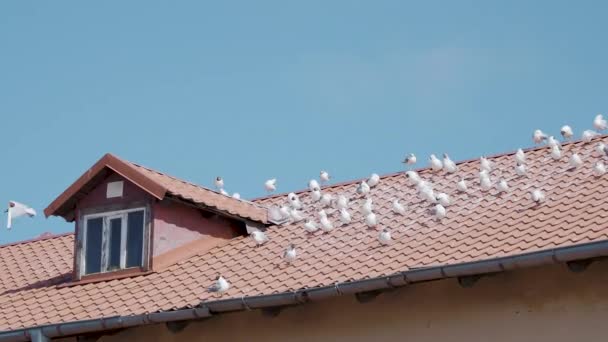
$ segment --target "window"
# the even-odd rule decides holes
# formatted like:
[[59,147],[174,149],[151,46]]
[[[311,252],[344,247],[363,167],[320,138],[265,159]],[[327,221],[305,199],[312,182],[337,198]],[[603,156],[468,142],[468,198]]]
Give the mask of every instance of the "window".
[[123,269],[143,266],[144,258],[145,216],[145,208],[134,209],[83,216],[84,227],[81,269],[81,274],[85,275],[97,273],[110,272]]

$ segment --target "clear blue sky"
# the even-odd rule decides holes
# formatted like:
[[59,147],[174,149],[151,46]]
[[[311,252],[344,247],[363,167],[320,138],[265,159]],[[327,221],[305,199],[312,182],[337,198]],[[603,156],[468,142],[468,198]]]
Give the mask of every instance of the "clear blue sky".
[[[281,192],[301,188],[322,169],[328,169],[338,181],[401,170],[400,160],[412,150],[425,160],[429,153],[449,152],[457,160],[529,146],[532,130],[538,127],[557,135],[560,125],[570,123],[577,132],[590,127],[594,114],[607,112],[608,78],[606,32],[607,1],[309,1],[176,2],[132,1],[85,2],[81,1],[5,1],[0,4],[0,138],[3,156],[0,184],[0,204],[12,199],[33,205],[39,212],[106,151],[209,187],[215,175],[225,176],[227,191],[237,191],[249,198],[263,195],[263,180],[276,176]],[[72,224],[42,216],[16,221],[12,231],[0,230],[0,243],[35,237],[45,231],[58,232],[73,230]]]

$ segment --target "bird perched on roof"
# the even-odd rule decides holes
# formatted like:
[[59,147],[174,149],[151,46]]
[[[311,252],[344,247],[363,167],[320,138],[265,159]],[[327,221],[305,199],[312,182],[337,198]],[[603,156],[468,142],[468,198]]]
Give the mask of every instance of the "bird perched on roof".
[[505,179],[501,179],[497,184],[496,187],[499,193],[506,192],[508,192],[509,188],[507,181]]
[[572,168],[577,168],[581,166],[582,164],[583,163],[581,158],[577,153],[573,153],[570,158],[569,160],[569,164],[571,167]]
[[283,253],[283,258],[287,263],[291,263],[295,261],[297,257],[297,254],[295,246],[292,242]]
[[350,223],[351,221],[351,216],[347,209],[345,208],[343,208],[339,210],[340,214],[340,221],[345,225]]
[[321,227],[321,229],[325,232],[329,232],[333,230],[334,228],[333,224],[329,219],[327,216],[326,212],[324,210],[320,210],[318,214],[319,216]]
[[593,174],[597,177],[599,177],[605,174],[606,172],[606,168],[605,164],[601,161],[597,161],[594,165],[593,170]]
[[593,125],[595,129],[600,131],[605,130],[608,128],[608,122],[604,119],[602,114],[597,114],[595,118],[594,117]]
[[285,219],[291,216],[291,211],[289,207],[284,205],[280,207],[279,211],[284,220]]
[[224,187],[224,181],[222,177],[218,176],[215,179],[215,180],[214,184],[217,189],[223,189]]
[[299,222],[305,219],[303,215],[299,210],[295,209],[291,209],[290,212],[290,216],[294,223],[295,222]]
[[263,244],[269,240],[265,233],[261,231],[257,230],[255,230],[251,232],[250,235],[255,242],[257,247]]
[[599,136],[599,133],[596,132],[592,130],[584,130],[581,137],[583,141],[587,143],[592,141],[595,137]]
[[549,136],[547,140],[547,145],[550,147],[556,147],[561,148],[561,143],[556,139],[552,136]]
[[413,165],[417,162],[417,158],[416,158],[415,154],[411,153],[407,155],[403,161],[403,163],[409,166]]
[[464,178],[461,178],[460,181],[457,182],[457,187],[458,191],[462,192],[466,192],[468,189],[468,188],[467,184]]
[[608,148],[604,143],[600,141],[596,146],[596,150],[600,155],[604,156],[608,156]]
[[36,216],[36,211],[32,208],[24,204],[14,201],[8,201],[8,209],[4,211],[7,213],[7,229],[12,229],[12,220],[23,216],[27,216],[32,217]]
[[421,198],[432,204],[436,203],[437,199],[432,188],[428,187],[420,187],[419,190],[419,194]]
[[457,171],[459,169],[458,168],[454,161],[451,160],[447,153],[444,153],[443,156],[443,168],[449,173],[453,173]]
[[552,159],[557,160],[561,159],[562,155],[562,153],[559,147],[557,146],[552,146],[550,156],[551,154]]
[[417,172],[413,171],[407,171],[405,175],[406,175],[406,177],[410,182],[410,183],[414,185],[418,185],[420,183],[421,179]]
[[451,203],[451,201],[449,195],[445,193],[439,193],[436,198],[439,203],[440,204],[445,207],[449,206]]
[[322,200],[321,199],[323,195],[320,190],[320,189],[317,188],[311,191],[311,196],[312,200],[316,202],[320,200]]
[[367,198],[364,202],[361,208],[361,211],[363,215],[367,215],[373,211],[373,203],[372,198]]
[[545,141],[548,137],[542,130],[538,129],[534,131],[533,136],[533,140],[535,144],[539,144],[543,142],[544,139]]
[[320,179],[322,183],[324,183],[329,182],[330,178],[331,178],[328,172],[323,170],[321,171],[320,172]]
[[235,192],[235,193],[232,194],[232,198],[237,199],[241,199],[241,197],[240,193]]
[[406,210],[404,206],[400,203],[399,199],[395,199],[392,204],[392,208],[394,212],[401,215],[405,215],[406,214]]
[[437,220],[440,220],[446,217],[447,212],[446,211],[445,207],[440,204],[437,204],[434,209],[434,215]]
[[264,185],[266,190],[266,191],[270,193],[275,191],[276,189],[276,184],[277,180],[275,179],[270,179],[266,181]]
[[343,195],[339,195],[335,203],[336,203],[336,208],[339,209],[344,209],[348,208],[349,204],[349,201],[347,197]]
[[369,188],[374,187],[378,184],[380,180],[380,176],[378,174],[374,173],[372,173],[369,178],[367,182],[367,184],[371,187]]
[[432,170],[437,171],[439,171],[443,169],[443,164],[441,160],[437,158],[434,154],[431,154],[429,158],[429,162],[432,169]]
[[302,208],[302,204],[299,198],[299,196],[292,192],[288,194],[288,200],[291,206],[296,209],[300,209]]
[[527,174],[527,168],[525,164],[519,164],[515,166],[515,171],[518,176],[526,176]]
[[574,134],[572,128],[568,125],[564,125],[560,130],[560,132],[562,136],[565,140],[568,140],[572,138]]
[[367,195],[370,191],[371,190],[370,187],[365,180],[361,182],[357,188],[356,191],[358,194]]
[[320,190],[320,186],[316,179],[311,179],[308,184],[309,190],[311,191]]
[[304,229],[309,233],[313,233],[318,230],[317,224],[314,221],[308,220],[304,223]]
[[525,164],[526,160],[526,157],[524,152],[520,147],[515,154],[514,157],[517,164]]
[[492,184],[491,179],[488,172],[484,170],[482,170],[479,174],[479,179],[481,188],[486,191],[491,189],[492,188]]
[[215,281],[213,285],[211,285],[208,289],[209,292],[222,293],[227,291],[230,287],[230,285],[228,281],[221,276],[218,276]]
[[480,170],[482,171],[486,170],[488,174],[489,173],[492,171],[492,163],[486,158],[482,156],[481,158],[480,156]]
[[390,230],[386,228],[384,228],[379,234],[377,239],[381,245],[386,245],[390,244],[391,240],[392,240]]
[[368,214],[367,214],[365,218],[365,221],[368,227],[371,228],[375,227],[378,223],[377,216],[372,212]]
[[221,187],[220,192],[221,194],[225,196],[230,196],[230,194],[222,188]]
[[539,189],[535,189],[530,192],[531,198],[534,202],[539,203],[541,203],[545,201],[545,194]]
[[332,194],[326,193],[324,194],[323,194],[320,201],[323,206],[330,206],[332,202],[333,198]]

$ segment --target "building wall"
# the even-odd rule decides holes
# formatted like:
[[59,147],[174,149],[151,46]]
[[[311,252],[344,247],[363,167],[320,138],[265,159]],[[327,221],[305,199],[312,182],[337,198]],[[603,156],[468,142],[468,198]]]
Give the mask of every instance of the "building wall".
[[369,303],[359,304],[352,295],[288,308],[275,317],[263,316],[260,311],[242,312],[218,315],[204,320],[194,321],[179,333],[172,333],[162,324],[129,329],[100,339],[105,342],[142,340],[151,341],[324,341],[563,341],[603,341],[608,313],[608,261],[594,263],[583,273],[572,273],[562,264],[509,272],[483,278],[471,288],[461,288],[455,279],[449,279],[412,285],[382,294]]

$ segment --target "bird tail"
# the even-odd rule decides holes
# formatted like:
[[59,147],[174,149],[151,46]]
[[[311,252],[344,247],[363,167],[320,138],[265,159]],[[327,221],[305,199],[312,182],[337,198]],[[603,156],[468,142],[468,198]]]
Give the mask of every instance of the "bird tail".
[[7,210],[7,228],[9,231],[12,227],[12,215],[10,210]]

